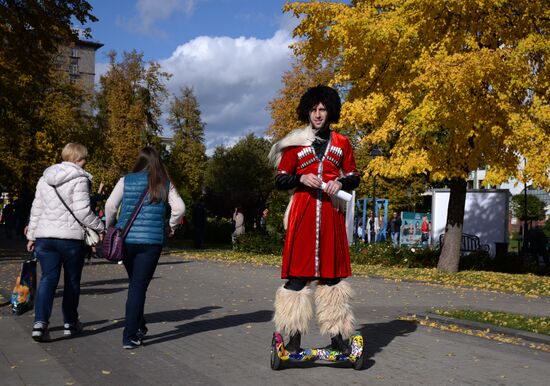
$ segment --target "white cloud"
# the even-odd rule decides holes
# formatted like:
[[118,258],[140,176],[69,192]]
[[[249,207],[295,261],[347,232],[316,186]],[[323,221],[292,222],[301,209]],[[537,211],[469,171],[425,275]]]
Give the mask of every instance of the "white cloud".
[[148,35],[159,36],[163,36],[164,32],[156,26],[157,22],[169,19],[174,14],[184,14],[188,15],[192,13],[198,0],[138,0],[136,4],[136,15],[128,19],[120,17],[116,20],[117,25],[129,30]]
[[252,132],[262,136],[270,122],[269,112],[265,108],[281,87],[281,74],[290,68],[291,51],[289,46],[293,41],[290,30],[280,29],[270,39],[217,37],[200,36],[176,48],[170,58],[159,61],[164,70],[173,74],[168,86],[171,93],[177,94],[182,86],[189,86],[193,88],[201,107],[202,117],[206,124],[206,145],[210,150],[219,144],[232,145],[242,136]]
[[109,69],[110,67],[110,63],[108,63],[96,62],[95,67],[95,74],[94,79],[96,87],[99,85],[100,77],[106,73]]

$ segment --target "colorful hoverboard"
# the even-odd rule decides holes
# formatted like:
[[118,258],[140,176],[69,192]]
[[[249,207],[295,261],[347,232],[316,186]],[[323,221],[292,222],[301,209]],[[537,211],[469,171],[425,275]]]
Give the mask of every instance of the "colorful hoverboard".
[[274,331],[271,348],[271,368],[274,370],[279,370],[284,362],[312,362],[319,360],[334,362],[348,361],[352,364],[354,369],[358,370],[362,369],[364,362],[363,337],[358,332],[350,337],[350,347],[351,351],[350,354],[324,348],[316,348],[304,349],[298,353],[291,353],[286,350],[284,346],[284,340],[280,333]]

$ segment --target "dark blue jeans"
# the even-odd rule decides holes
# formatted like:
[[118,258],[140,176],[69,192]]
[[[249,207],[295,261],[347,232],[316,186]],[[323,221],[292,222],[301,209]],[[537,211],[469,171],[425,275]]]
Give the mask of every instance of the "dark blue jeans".
[[144,316],[144,308],[147,290],[157,265],[162,249],[162,245],[130,244],[125,244],[125,252],[123,262],[129,277],[129,283],[125,314],[125,327],[123,333],[123,344],[129,343],[130,338],[134,338],[139,328],[144,328],[146,323]]
[[41,271],[41,276],[38,288],[35,306],[35,322],[42,322],[48,324],[50,319],[55,293],[59,280],[62,266],[64,270],[64,284],[62,306],[62,310],[64,323],[75,323],[78,319],[78,309],[80,290],[80,285],[86,247],[83,241],[79,240],[60,239],[50,238],[38,238],[35,243],[35,253],[40,263]]

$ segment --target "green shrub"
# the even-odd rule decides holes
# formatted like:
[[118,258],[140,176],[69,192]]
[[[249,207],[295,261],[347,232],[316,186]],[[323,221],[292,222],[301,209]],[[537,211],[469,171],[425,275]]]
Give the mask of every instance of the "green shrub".
[[273,254],[278,255],[282,254],[284,240],[282,237],[275,235],[271,235],[266,232],[258,231],[254,231],[252,232],[247,232],[237,237],[234,244],[234,250],[241,252],[247,252],[263,254]]
[[438,260],[439,252],[431,249],[410,248],[394,248],[390,242],[386,243],[366,244],[360,243],[354,244],[350,249],[350,255],[352,263],[367,265],[373,265],[392,266],[412,268],[431,268],[436,266]]
[[459,264],[459,270],[473,270],[494,271],[496,268],[496,260],[490,257],[490,255],[485,251],[477,251],[461,256]]
[[231,237],[233,230],[233,225],[230,219],[222,218],[208,218],[205,231],[205,243],[220,244],[231,244]]

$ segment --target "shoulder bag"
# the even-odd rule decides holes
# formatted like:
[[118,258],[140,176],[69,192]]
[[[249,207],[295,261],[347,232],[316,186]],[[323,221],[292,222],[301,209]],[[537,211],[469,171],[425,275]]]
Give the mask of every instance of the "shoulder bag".
[[85,243],[90,247],[96,246],[100,239],[99,235],[96,231],[85,226],[75,215],[70,208],[65,202],[59,193],[55,186],[53,187],[58,197],[66,208],[71,214],[77,222],[82,228],[84,232],[85,236]]
[[110,261],[117,262],[122,260],[124,256],[123,251],[123,246],[125,238],[127,235],[142,206],[149,189],[145,189],[141,196],[139,201],[127,221],[123,230],[122,229],[112,226],[108,228],[104,238],[102,251],[103,253],[103,257]]

